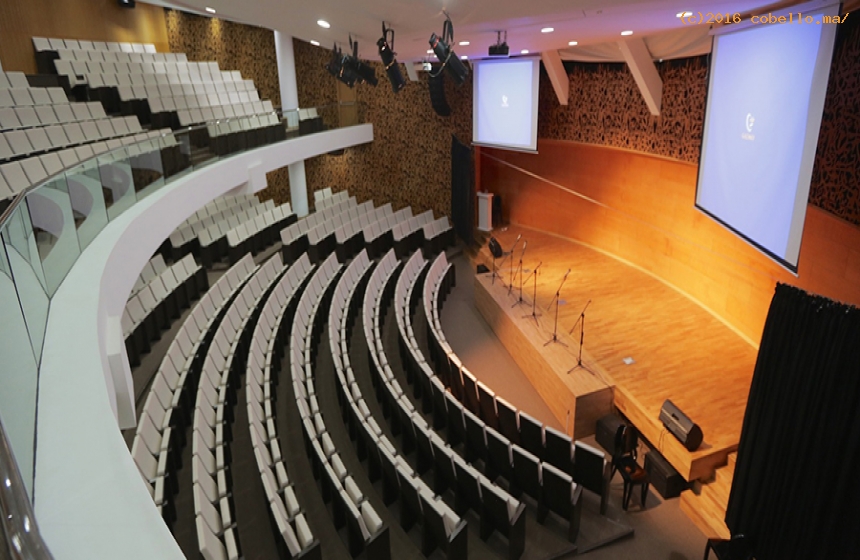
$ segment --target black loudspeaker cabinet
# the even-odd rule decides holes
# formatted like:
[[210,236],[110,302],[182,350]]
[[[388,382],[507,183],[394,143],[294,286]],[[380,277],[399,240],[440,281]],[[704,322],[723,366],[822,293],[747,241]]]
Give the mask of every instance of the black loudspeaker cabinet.
[[432,106],[437,115],[445,117],[450,116],[451,110],[446,99],[444,87],[444,75],[440,70],[436,69],[437,75],[428,77],[428,87]]
[[615,447],[614,441],[616,432],[619,426],[623,425],[624,421],[618,416],[614,414],[608,414],[598,420],[596,428],[596,442],[607,451],[610,456],[614,455]]
[[659,417],[664,426],[690,451],[695,451],[701,445],[703,438],[703,434],[701,428],[696,424],[685,414],[670,400],[666,399],[661,409]]
[[667,462],[665,458],[656,451],[651,451],[645,454],[644,467],[649,476],[651,484],[664,499],[668,499],[678,497],[682,491],[687,489],[688,484],[678,472]]
[[494,237],[490,237],[488,244],[488,247],[493,257],[497,259],[503,257],[503,249],[499,243]]

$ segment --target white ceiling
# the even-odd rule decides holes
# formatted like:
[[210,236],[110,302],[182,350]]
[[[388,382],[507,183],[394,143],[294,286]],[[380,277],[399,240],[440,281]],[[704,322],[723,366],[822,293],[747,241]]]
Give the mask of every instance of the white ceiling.
[[[433,57],[427,54],[429,36],[433,32],[441,35],[445,9],[453,21],[455,43],[470,41],[468,46],[455,45],[455,53],[473,58],[485,57],[489,46],[496,42],[496,30],[507,30],[507,40],[512,56],[527,48],[532,54],[550,49],[561,50],[563,58],[576,58],[574,49],[569,49],[568,42],[573,41],[593,52],[621,40],[621,31],[632,30],[634,37],[650,37],[674,31],[680,36],[690,35],[690,27],[675,16],[682,11],[744,14],[775,2],[772,0],[436,0],[312,0],[301,2],[294,0],[141,0],[150,3],[206,15],[205,7],[214,8],[218,17],[281,31],[306,41],[314,40],[329,48],[336,42],[346,49],[349,35],[358,40],[361,58],[377,59],[376,42],[381,35],[381,24],[384,19],[395,29],[395,49],[401,62],[420,60]],[[320,18],[328,21],[332,26],[325,30],[316,23]],[[554,27],[553,33],[540,33],[543,27]]]

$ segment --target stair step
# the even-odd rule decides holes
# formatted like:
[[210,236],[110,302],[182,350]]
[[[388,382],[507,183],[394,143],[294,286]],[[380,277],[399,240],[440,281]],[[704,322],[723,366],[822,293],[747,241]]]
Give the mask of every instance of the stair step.
[[705,494],[698,496],[689,489],[681,494],[680,503],[680,508],[706,536],[708,538],[717,538],[726,539],[730,538],[730,533],[723,520],[725,514],[725,510],[720,508],[710,499]]

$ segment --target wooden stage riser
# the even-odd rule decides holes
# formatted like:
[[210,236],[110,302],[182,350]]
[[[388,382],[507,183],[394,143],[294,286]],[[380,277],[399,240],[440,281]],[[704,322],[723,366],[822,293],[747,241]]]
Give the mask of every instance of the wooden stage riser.
[[[489,274],[475,276],[475,303],[477,308],[526,376],[547,404],[554,415],[576,440],[594,434],[597,420],[612,410],[612,388],[601,383],[582,379],[593,374],[583,370],[567,373],[576,363],[566,351],[560,351],[557,346],[542,347],[544,333],[535,327],[533,320],[520,317],[527,314],[522,306],[511,308],[511,304],[514,300],[500,282],[489,286]],[[561,340],[570,347],[574,342],[562,333]]]

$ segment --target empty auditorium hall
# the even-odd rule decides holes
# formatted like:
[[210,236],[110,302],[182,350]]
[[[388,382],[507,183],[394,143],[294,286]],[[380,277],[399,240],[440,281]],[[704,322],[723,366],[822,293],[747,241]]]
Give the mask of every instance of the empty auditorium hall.
[[860,0],[811,0],[480,0],[464,1],[4,0],[0,5],[0,560],[468,560],[854,560],[860,556],[855,467],[860,456]]

